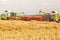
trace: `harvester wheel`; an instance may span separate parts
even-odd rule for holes
[[[1,18],[1,20],[6,20],[3,18]]]

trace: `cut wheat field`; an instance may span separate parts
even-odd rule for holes
[[[41,21],[27,21],[13,20],[0,20],[0,40],[60,40],[60,23],[52,22],[47,22],[43,21],[45,22]]]

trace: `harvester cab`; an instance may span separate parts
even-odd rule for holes
[[[16,18],[16,13],[12,12],[10,12],[10,16],[9,19],[15,20]]]

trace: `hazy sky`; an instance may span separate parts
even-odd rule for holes
[[[20,12],[24,11],[26,15],[27,14],[38,14],[39,10],[42,10],[48,12],[52,12],[50,11],[55,10],[59,12],[60,10],[60,0],[0,0],[0,13],[3,13],[5,9],[6,10],[7,10],[15,12]]]

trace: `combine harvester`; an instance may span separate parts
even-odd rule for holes
[[[23,13],[25,12],[19,13],[19,15],[13,12],[8,12],[6,9],[5,14],[1,14],[1,19],[4,20],[23,20],[27,21],[34,20],[44,21],[45,20],[45,16],[39,15],[32,15],[28,16]],[[20,14],[23,14],[23,16],[20,16]],[[40,13],[39,12],[39,14],[40,14]]]
[[[18,14],[13,12],[9,12],[6,10],[4,14],[1,14],[1,20],[20,20],[29,21],[33,20],[42,21],[60,21],[60,15],[55,13],[55,11],[52,11],[52,13],[46,13],[40,10],[38,15],[31,15],[29,16],[24,14],[24,12]],[[23,16],[19,16],[22,14],[23,14]]]

